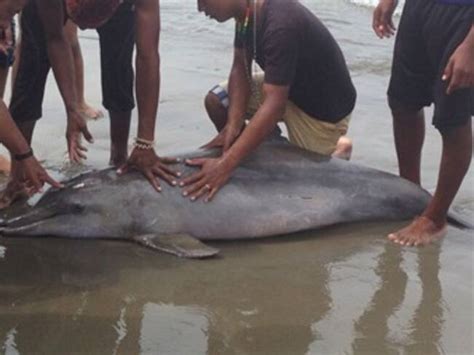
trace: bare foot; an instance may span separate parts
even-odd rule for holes
[[[28,198],[29,196],[28,191],[21,185],[15,182],[10,181],[4,190],[0,192],[0,210],[11,206],[15,202],[23,198]]]
[[[352,140],[345,136],[344,136],[339,139],[335,152],[331,155],[334,157],[349,161],[351,159],[353,148]]]
[[[99,109],[96,109],[92,107],[86,103],[82,103],[80,107],[80,111],[85,115],[88,120],[97,120],[104,117],[104,116],[103,112]]]
[[[404,246],[424,246],[441,239],[447,234],[447,225],[445,222],[441,227],[436,225],[433,221],[426,217],[421,216],[415,219],[410,225],[399,231],[388,236],[391,241]]]
[[[3,174],[8,175],[10,172],[10,161],[6,158],[4,156],[0,155],[0,174]]]

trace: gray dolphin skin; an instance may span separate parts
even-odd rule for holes
[[[50,189],[39,201],[34,208],[18,216],[11,216],[3,222],[1,233],[5,236],[23,236],[32,237],[49,236],[66,238],[103,239],[120,239],[134,241],[151,248],[188,258],[204,258],[216,255],[219,251],[200,242],[207,240],[228,240],[260,238],[320,228],[342,223],[385,220],[406,220],[418,215],[425,209],[430,198],[430,194],[410,182],[393,175],[338,159],[331,159],[297,148],[281,138],[265,143],[236,170],[228,184],[218,193],[212,202],[206,203],[202,201],[192,202],[182,196],[182,190],[162,184],[164,190],[159,195],[139,173],[132,173],[118,177],[113,169],[87,173],[66,182],[64,189]],[[195,169],[180,163],[175,167],[186,175]],[[218,152],[204,152],[208,156],[216,156]],[[187,156],[203,156],[202,151]]]

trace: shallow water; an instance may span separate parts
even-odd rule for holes
[[[126,243],[94,241],[90,242],[49,239],[0,239],[0,354],[56,354],[76,353],[99,354],[334,354],[345,353],[368,354],[473,354],[473,236],[454,228],[442,243],[421,249],[402,249],[387,242],[383,236],[402,226],[403,222],[349,225],[262,241],[214,244],[222,250],[221,258],[202,262],[181,260]],[[226,78],[231,60],[232,26],[215,24],[196,13],[194,1],[162,0],[162,64],[163,80],[158,133],[159,149],[163,154],[194,149],[213,135],[202,106],[202,97],[210,87]],[[337,0],[305,0],[328,25],[344,50],[359,92],[359,100],[350,131],[355,143],[354,161],[393,172],[397,169],[391,134],[391,124],[384,94],[388,79],[393,41],[380,41],[370,32],[371,9]],[[39,124],[34,144],[35,150],[52,168],[62,168],[64,159],[64,126],[63,111],[53,80],[44,103],[44,120]],[[86,32],[82,40],[86,66],[87,94],[93,104],[100,104],[100,93],[97,45],[94,32]],[[433,128],[429,128],[423,162],[423,183],[430,191],[435,188],[440,152],[440,137]],[[108,121],[104,120],[89,125],[97,141],[90,149],[88,167],[105,167],[108,153]],[[474,213],[474,175],[470,170],[454,206],[473,219]]]

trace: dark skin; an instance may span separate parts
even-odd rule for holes
[[[14,165],[15,167],[12,172],[12,180],[9,184],[15,184],[19,186],[17,190],[30,195],[40,191],[46,183],[56,187],[63,186],[50,177],[42,166],[38,162],[34,156],[25,159],[20,161],[16,161]],[[0,102],[0,142],[6,146],[12,156],[25,154],[30,151],[30,147],[27,141],[13,121],[7,108],[2,99]],[[5,0],[0,3],[0,32],[5,33],[9,31],[12,19],[26,4],[26,0]]]
[[[160,29],[160,9],[158,0],[136,0],[135,5],[137,54],[136,59],[136,90],[139,116],[138,137],[151,141],[155,140],[154,135],[160,88],[160,59],[158,50]],[[76,90],[73,58],[70,46],[66,40],[64,32],[64,1],[52,0],[35,0],[41,1],[40,12],[46,30],[51,63],[58,83],[69,111],[69,106],[73,106],[77,111],[77,95]],[[145,150],[135,148],[126,163],[120,167],[119,173],[123,174],[130,170],[140,170],[157,191],[161,190],[159,178],[163,179],[172,185],[176,184],[175,178],[180,175],[168,167],[169,163],[177,162],[175,159],[160,159],[153,149]],[[88,132],[84,118],[80,115],[81,119],[68,120],[68,136],[70,156],[72,161],[79,161],[86,158],[85,154],[86,148],[81,145],[80,140],[81,134],[92,143],[92,138]],[[112,132],[115,138],[118,132]]]
[[[219,134],[202,148],[209,149],[219,147],[225,152],[231,147],[242,131],[244,124],[244,117],[247,105],[251,94],[251,89],[246,74],[245,61],[244,63],[246,52],[242,49],[235,47],[233,63],[229,79],[229,102],[230,102],[227,120],[223,128],[218,127]]]
[[[206,202],[211,201],[217,193],[229,180],[234,170],[238,167],[242,160],[257,148],[274,128],[284,113],[289,95],[289,86],[280,86],[264,84],[263,88],[264,98],[263,103],[244,131],[239,135],[244,124],[244,116],[251,93],[250,85],[248,81],[245,66],[245,55],[249,55],[245,50],[236,48],[234,54],[234,60],[229,80],[230,107],[226,124],[223,129],[206,147],[223,146],[223,155],[217,159],[205,158],[188,160],[187,164],[201,168],[199,171],[183,179],[180,184],[183,189],[183,195],[194,201],[204,196]],[[244,18],[247,7],[247,1],[235,0],[198,0],[198,10],[222,23],[232,18],[240,21]],[[260,9],[263,2],[258,2],[258,9]]]
[[[48,56],[61,94],[64,102],[67,114],[67,124],[66,137],[68,144],[69,159],[73,162],[79,162],[86,158],[87,149],[81,142],[82,135],[89,143],[93,143],[93,138],[88,129],[85,118],[80,112],[78,102],[75,81],[75,77],[74,60],[71,46],[67,39],[64,29],[65,18],[64,5],[62,1],[54,0],[35,0],[37,3],[39,15],[42,21],[47,41]]]
[[[154,136],[160,91],[160,61],[159,50],[160,28],[160,6],[158,0],[135,0],[136,27],[137,31],[136,43],[137,47],[136,66],[136,91],[139,119],[137,136],[145,140],[154,141]],[[177,184],[176,179],[180,174],[169,167],[169,164],[176,163],[178,159],[160,159],[153,149],[147,150],[135,148],[126,164],[120,167],[119,173],[123,174],[132,169],[140,170],[157,191],[161,191],[160,177],[173,186]]]
[[[57,182],[49,176],[42,166],[38,162],[34,156],[17,162],[16,161],[15,179],[18,184],[27,187],[28,192],[31,194],[41,191],[45,183],[49,184],[54,187],[60,188],[62,185]],[[30,149],[30,148],[23,136],[16,126],[11,118],[5,103],[1,99],[0,104],[0,142],[5,145],[12,155],[19,155],[27,153]]]
[[[445,234],[447,213],[450,206],[468,170],[472,156],[472,135],[471,118],[462,126],[441,130],[443,142],[443,150],[438,183],[434,196],[422,216],[405,228],[389,235],[389,239],[396,243],[406,246],[419,246],[428,244],[437,240]],[[401,176],[417,184],[421,182],[420,170],[421,156],[425,130],[423,110],[416,111],[392,100],[392,112],[394,120],[394,134]],[[450,57],[441,79],[446,82],[446,94],[450,95],[458,89],[474,87],[474,25],[464,40]],[[391,19],[397,4],[396,0],[381,0],[374,13],[373,28],[377,35],[381,38],[392,36],[396,30]]]

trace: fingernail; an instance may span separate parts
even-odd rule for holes
[[[185,192],[183,192],[183,196],[186,196],[184,197],[188,196],[188,194],[185,190]]]
[[[176,181],[172,181],[172,185],[175,186],[177,185],[177,182]]]
[[[162,190],[161,186],[160,188],[159,186],[158,191],[161,192]]]
[[[177,174],[178,177],[181,177],[182,174],[179,172]]]
[[[182,181],[179,185],[180,187],[184,187],[184,183]]]
[[[196,199],[196,197],[191,197],[191,201],[193,201],[193,203]]]
[[[442,78],[443,81],[447,80],[447,76],[445,75],[443,75]]]

